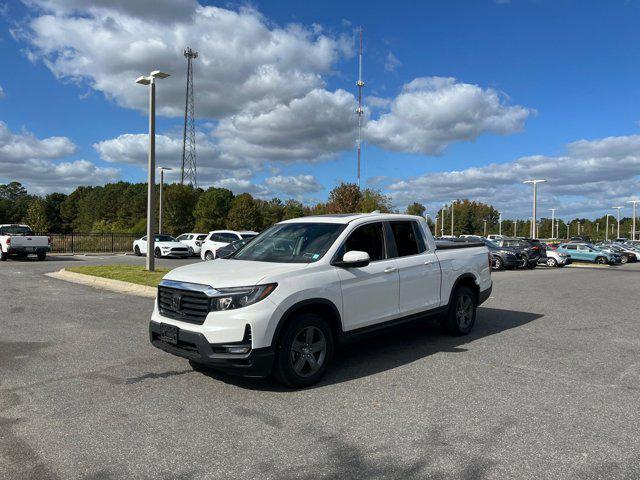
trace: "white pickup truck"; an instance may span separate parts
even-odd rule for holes
[[[14,224],[2,224],[0,227],[0,240],[1,260],[5,262],[10,255],[15,255],[19,257],[24,258],[31,254],[36,254],[39,260],[46,260],[46,253],[50,251],[50,240],[48,236],[35,236],[28,225]]]
[[[248,376],[269,376],[272,372],[279,381],[293,387],[305,387],[319,381],[325,372],[338,345],[353,337],[386,327],[437,314],[445,330],[455,336],[470,333],[475,321],[477,307],[489,297],[492,289],[490,258],[485,244],[443,242],[437,245],[424,219],[418,216],[373,213],[365,214],[313,216],[283,221],[265,231],[228,258],[176,268],[167,274],[158,286],[158,294],[149,327],[150,341],[155,347],[190,360],[194,368],[206,366]]]

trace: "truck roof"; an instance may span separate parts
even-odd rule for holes
[[[279,223],[328,223],[347,224],[355,220],[365,219],[384,220],[411,220],[424,219],[423,217],[404,214],[397,214],[373,212],[373,213],[334,214],[308,216],[287,220]]]

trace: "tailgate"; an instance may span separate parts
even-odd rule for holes
[[[49,245],[48,237],[44,236],[11,236],[11,247],[45,247]]]

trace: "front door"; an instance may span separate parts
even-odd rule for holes
[[[363,251],[369,254],[371,261],[366,267],[356,268],[337,268],[341,284],[343,301],[343,323],[345,331],[352,330],[393,319],[399,315],[399,277],[396,259],[388,258],[382,222],[374,222],[357,227],[349,236],[338,254],[340,258],[348,251]]]

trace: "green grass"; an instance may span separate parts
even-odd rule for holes
[[[156,287],[162,278],[169,270],[165,269],[157,269],[153,272],[148,272],[142,266],[123,265],[118,265],[81,266],[79,267],[65,268],[68,271],[128,282],[147,286]]]

